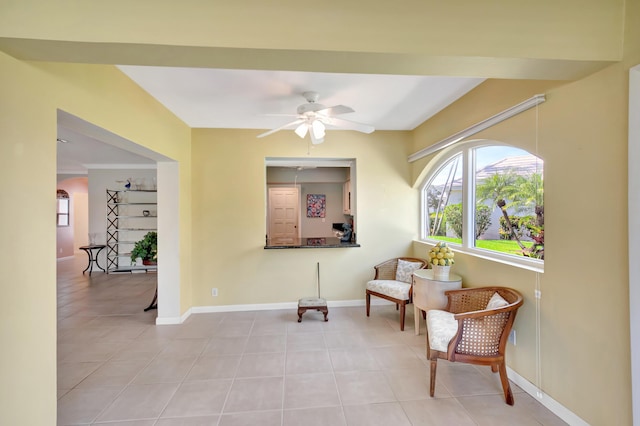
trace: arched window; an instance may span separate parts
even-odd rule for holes
[[[537,270],[542,270],[544,254],[543,162],[539,157],[522,149],[490,141],[476,141],[458,145],[442,153],[434,159],[428,171],[421,190],[422,239],[429,241],[447,241],[458,250],[488,258]]]
[[[69,217],[69,195],[67,191],[61,189],[57,189],[57,213],[56,222],[58,227],[70,226]]]

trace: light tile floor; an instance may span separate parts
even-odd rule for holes
[[[414,335],[412,309],[408,309],[407,328],[400,333],[397,313],[392,306],[373,306],[370,319],[365,316],[365,307],[329,308],[329,322],[323,322],[321,313],[308,311],[299,324],[295,310],[259,311],[192,315],[183,325],[154,326],[156,311],[142,312],[154,295],[156,274],[115,274],[93,273],[92,277],[80,274],[86,265],[86,256],[58,262],[58,425],[192,426],[197,425],[323,426],[482,425],[559,425],[566,424],[515,385],[515,407],[504,404],[499,378],[487,368],[439,361],[436,397],[430,398],[428,392],[429,369],[425,354],[424,329],[419,337]]]

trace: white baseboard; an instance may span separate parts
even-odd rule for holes
[[[183,315],[179,317],[157,317],[156,320],[156,325],[172,325],[181,324],[185,322],[187,318],[191,315],[192,311],[192,308],[189,308]]]
[[[544,406],[571,426],[589,426],[589,424],[538,388],[533,384],[510,368],[507,366],[507,373],[510,380],[539,402]]]
[[[298,301],[294,302],[287,302],[264,304],[253,304],[231,305],[209,306],[199,306],[190,308],[191,313],[205,313],[228,312],[255,311],[274,310],[291,309],[293,310],[298,308]],[[364,300],[343,300],[341,301],[327,301],[328,307],[343,307],[364,306],[365,304]],[[384,300],[381,301],[385,303],[374,302],[372,299],[372,305],[377,305],[391,303]]]
[[[184,322],[181,317],[156,317],[156,322],[155,320],[156,325],[176,325],[181,324]]]
[[[291,309],[297,309],[298,301],[294,302],[286,302],[266,304],[253,304],[231,305],[209,306],[197,306],[190,308],[180,317],[156,317],[156,325],[173,325],[183,323],[191,314],[206,313],[233,312],[274,310]],[[327,301],[328,307],[352,307],[365,306],[365,301],[362,299],[354,300]],[[371,306],[388,305],[393,303],[383,299],[375,298],[371,300]]]
[[[57,257],[57,262],[64,261],[68,260],[75,259],[75,256],[71,255],[73,256],[69,256],[58,258]]]

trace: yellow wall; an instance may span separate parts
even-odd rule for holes
[[[0,242],[0,268],[4,271],[0,287],[0,339],[4,342],[0,357],[0,423],[44,425],[55,423],[56,413],[56,237],[55,216],[57,109],[61,109],[177,160],[181,163],[181,249],[184,265],[181,276],[183,304],[190,306],[190,271],[188,262],[190,251],[190,132],[188,128],[112,66],[88,65],[72,65],[20,62],[0,52],[0,177],[3,183],[3,196],[21,210],[5,209],[2,214],[2,238]]]
[[[96,2],[70,0],[60,4],[42,0],[0,0],[0,49],[24,60],[36,60],[100,63],[314,71],[473,76],[504,78],[576,79],[621,58],[624,0],[542,0],[534,2],[505,2],[501,0],[406,0],[400,5],[384,0],[325,1],[320,7],[314,3],[291,0],[267,1],[245,0],[241,2],[188,0],[177,2],[151,0]]]
[[[116,0],[105,3],[88,3],[82,0],[68,1],[61,5],[40,0],[0,1],[0,34],[16,37],[105,42],[124,41],[139,43],[193,46],[208,46],[362,52],[368,51],[427,52],[431,55],[498,56],[533,58],[545,57],[556,58],[591,59],[606,57],[613,59],[620,58],[621,22],[624,2],[620,0],[578,0],[566,1],[542,0],[533,4],[507,5],[497,0],[458,0],[446,2],[435,0],[408,0],[399,5],[380,0],[354,0],[348,3],[336,0],[325,0],[322,6],[293,0],[237,2],[186,0],[179,3],[138,0],[134,5],[125,0]],[[555,41],[541,44],[539,38]],[[154,19],[146,19],[152,9]],[[331,31],[326,30],[331,20]]]
[[[526,58],[619,59],[621,53],[623,0],[541,0],[535,3],[506,4],[499,0],[455,0],[444,2],[437,0],[406,0],[400,5],[382,0],[325,0],[322,5],[292,0],[267,1],[245,0],[241,2],[185,0],[178,3],[169,1],[139,0],[133,4],[126,0],[114,0],[105,3],[70,0],[61,5],[41,0],[1,0],[0,5],[0,36],[58,40],[108,42],[114,41],[146,44],[308,50],[326,51],[424,53],[435,56],[517,57]],[[146,19],[151,11],[154,19]]]
[[[411,187],[406,157],[409,152],[410,136],[408,132],[376,132],[368,136],[352,132],[329,132],[324,143],[313,148],[307,157],[307,141],[299,138],[292,132],[280,132],[264,139],[256,139],[257,131],[193,129],[193,306],[202,306],[292,302],[304,296],[316,294],[316,263],[320,262],[323,297],[333,301],[363,299],[365,282],[372,277],[373,265],[389,258],[408,253],[413,239],[417,236],[417,194]],[[264,249],[266,229],[266,189],[265,157],[344,158],[357,158],[357,226],[359,248],[317,249]],[[211,287],[219,288],[219,297],[211,297]]]
[[[524,294],[525,302],[516,319],[517,347],[509,347],[508,362],[511,367],[556,400],[591,424],[631,424],[629,340],[627,233],[627,136],[626,132],[628,67],[619,63],[580,81],[563,85],[550,83],[545,91],[548,100],[539,107],[539,130],[537,142],[535,135],[535,108],[471,137],[475,139],[497,140],[535,152],[545,160],[545,267],[543,275],[466,255],[460,255],[456,267],[467,286],[496,284],[513,286]],[[546,87],[538,82],[489,81],[423,125],[415,133],[416,150],[444,138],[443,123],[464,122],[470,111],[477,115],[486,110],[484,118],[532,96]],[[537,278],[542,294],[540,314],[541,383],[536,379],[536,317],[534,293]],[[427,159],[414,163],[413,176],[421,178]],[[425,253],[423,244],[415,243],[415,254]],[[457,131],[472,123],[464,123]]]

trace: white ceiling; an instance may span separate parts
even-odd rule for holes
[[[273,129],[293,120],[281,114],[295,114],[297,106],[307,102],[301,95],[306,91],[317,91],[321,97],[318,102],[328,107],[341,104],[352,108],[356,111],[345,115],[341,118],[371,125],[378,130],[411,130],[465,94],[484,80],[479,78],[439,77],[268,71],[133,66],[119,66],[120,70],[192,128]],[[59,121],[58,137],[70,143],[58,143],[58,173],[86,173],[87,168],[116,164],[138,165],[153,164],[153,160],[101,142],[99,137],[88,137],[64,127]]]
[[[269,116],[268,114],[295,114],[297,106],[307,102],[301,95],[306,91],[314,91],[320,94],[319,103],[328,106],[343,104],[356,110],[342,118],[372,125],[379,130],[411,130],[479,84],[484,79],[445,77],[404,76],[298,72],[156,67],[132,66],[118,66],[123,72],[192,128],[272,129],[291,121],[288,117]]]

